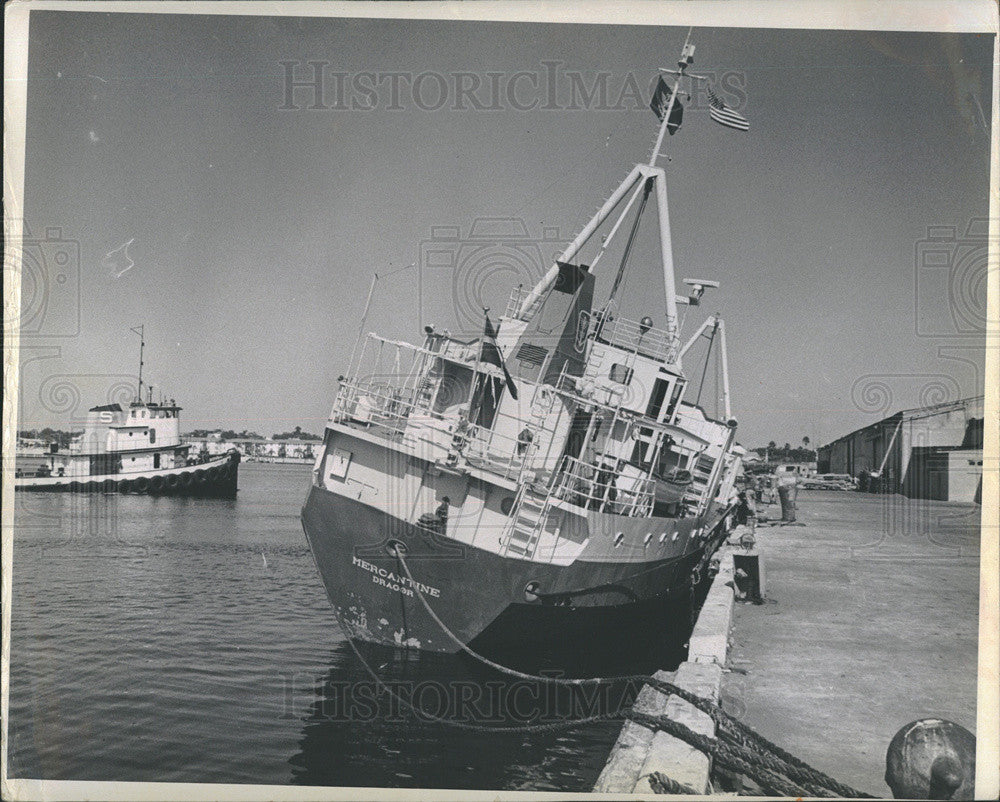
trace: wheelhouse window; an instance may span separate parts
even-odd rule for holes
[[[672,392],[670,401],[662,420],[671,420],[679,400],[682,394],[684,386],[684,381],[678,378]]]
[[[614,382],[625,385],[630,384],[633,374],[633,369],[618,363],[616,363],[611,366],[609,377]]]
[[[654,381],[653,389],[646,411],[646,415],[651,418],[658,420],[660,412],[670,386],[670,380],[659,378]]]

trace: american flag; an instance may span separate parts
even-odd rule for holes
[[[721,125],[742,131],[749,131],[749,123],[747,119],[737,112],[727,106],[711,87],[708,88],[708,95],[710,107],[710,115],[712,119]]]

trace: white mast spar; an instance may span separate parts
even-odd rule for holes
[[[575,257],[634,187],[634,192],[593,261],[592,268],[596,265],[636,200],[643,184],[648,180],[653,181],[657,204],[661,258],[664,278],[667,327],[674,347],[677,342],[677,299],[665,172],[656,163],[664,137],[671,124],[671,115],[676,104],[683,77],[703,77],[690,75],[685,69],[693,62],[694,46],[690,44],[690,28],[678,64],[679,70],[659,70],[678,76],[662,115],[655,145],[648,164],[635,166],[602,206],[561,254],[520,305],[517,314],[518,319],[525,320],[535,305],[553,285],[559,274],[558,262],[568,262]]]

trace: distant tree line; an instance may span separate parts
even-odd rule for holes
[[[803,437],[801,446],[793,448],[787,441],[783,446],[779,447],[775,441],[770,441],[767,445],[749,449],[754,453],[771,463],[780,462],[815,462],[817,457],[816,451],[809,448],[810,442],[810,437]]]
[[[264,440],[268,439],[257,433],[245,430],[238,432],[231,430],[216,430],[196,429],[186,434],[186,436],[196,438],[205,438],[216,435],[225,440]],[[321,441],[322,437],[303,431],[300,426],[296,426],[293,431],[274,434],[270,439],[275,441],[288,440]]]
[[[18,431],[18,437],[24,439],[40,440],[48,444],[57,443],[62,448],[68,447],[73,437],[72,432],[47,427],[39,430],[34,429]]]
[[[218,430],[196,429],[184,435],[196,438],[204,438],[218,434],[223,439],[229,440],[238,439],[262,440],[267,439],[257,433],[245,430],[238,432],[231,430]]]
[[[312,441],[321,441],[323,437],[306,432],[304,432],[300,426],[296,426],[293,431],[273,435],[272,439],[277,440],[287,440],[292,439]]]

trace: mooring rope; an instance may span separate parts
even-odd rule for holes
[[[655,794],[665,794],[695,796],[700,795],[698,791],[692,787],[688,785],[675,780],[659,771],[654,771],[640,777],[639,781],[648,778],[650,787]]]
[[[755,763],[753,759],[762,757],[752,753],[750,758],[740,754],[724,742],[695,732],[683,724],[665,716],[656,716],[633,710],[629,713],[629,719],[654,730],[661,730],[689,744],[705,754],[713,757],[718,764],[731,771],[739,772],[749,777],[766,791],[780,796],[797,797],[836,797],[837,793],[825,788],[808,783],[799,784],[785,779],[781,770],[774,770],[767,766]]]
[[[393,551],[423,607],[434,622],[460,649],[481,663],[499,672],[529,681],[578,687],[626,682],[640,682],[650,685],[666,695],[675,695],[711,717],[720,735],[734,746],[749,754],[749,759],[735,751],[726,742],[698,734],[681,724],[663,716],[654,716],[631,709],[627,714],[628,718],[649,727],[666,731],[706,753],[715,756],[720,764],[750,777],[767,789],[789,796],[842,796],[856,798],[876,798],[841,783],[790,754],[726,712],[712,700],[698,696],[677,685],[649,675],[639,674],[589,678],[567,678],[528,674],[498,663],[473,650],[447,626],[430,605],[410,571],[402,549],[397,546]]]

